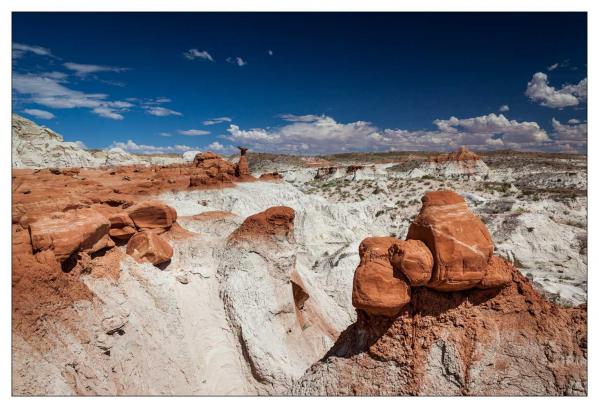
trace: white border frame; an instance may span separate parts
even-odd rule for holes
[[[138,404],[160,406],[168,402],[158,398],[146,397],[133,400],[125,398],[33,398],[11,398],[11,317],[10,230],[11,196],[10,139],[8,135],[11,124],[11,39],[12,23],[11,12],[16,11],[405,11],[533,11],[588,12],[588,68],[590,99],[588,106],[589,130],[588,151],[589,190],[588,205],[589,254],[588,258],[589,302],[588,340],[589,358],[589,397],[573,399],[543,397],[534,399],[523,397],[497,398],[402,398],[286,398],[232,398],[206,397],[201,399],[179,398],[171,403],[194,406],[206,404],[224,405],[233,404],[256,406],[285,404],[287,406],[304,408],[306,404],[329,406],[333,404],[348,407],[361,407],[365,404],[396,407],[399,403],[441,407],[454,403],[462,407],[486,405],[485,407],[540,404],[550,407],[577,404],[597,406],[594,383],[599,375],[594,359],[599,347],[596,337],[595,323],[598,318],[595,296],[598,292],[593,274],[597,261],[595,250],[597,221],[593,210],[596,206],[598,171],[593,159],[599,155],[594,140],[595,118],[599,118],[594,102],[596,85],[599,20],[599,1],[593,0],[431,0],[408,1],[374,0],[213,0],[209,2],[194,2],[190,0],[52,0],[1,0],[0,5],[0,66],[2,70],[2,82],[0,128],[4,130],[1,140],[0,161],[3,167],[1,182],[2,193],[0,226],[3,234],[0,258],[4,266],[0,289],[2,329],[0,337],[0,375],[2,400],[16,406],[28,406],[39,403],[47,407],[60,407],[86,405],[105,408],[107,404],[113,405]]]

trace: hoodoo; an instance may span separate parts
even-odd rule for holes
[[[493,257],[493,242],[486,227],[479,218],[470,211],[464,199],[454,191],[437,191],[427,193],[422,199],[423,205],[419,215],[410,226],[406,241],[390,237],[367,238],[360,244],[360,263],[355,273],[352,297],[354,306],[374,315],[395,315],[410,301],[410,286],[424,286],[441,291],[457,291],[480,286],[485,288],[505,286],[510,280],[510,270],[504,267],[504,261]]]
[[[493,243],[485,225],[468,208],[462,197],[452,191],[437,191],[425,194],[421,212],[410,227],[407,241],[389,237],[367,237],[360,245],[360,263],[354,275],[353,301],[358,313],[357,321],[343,332],[324,358],[312,366],[291,388],[292,395],[585,395],[587,391],[586,358],[586,308],[563,308],[551,303],[536,292],[526,278],[503,258],[493,256]]]

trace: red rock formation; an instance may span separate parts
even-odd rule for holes
[[[429,160],[436,163],[443,163],[453,161],[471,161],[480,160],[479,156],[472,152],[466,147],[462,146],[457,151],[432,157]]]
[[[545,300],[517,270],[511,269],[509,283],[503,288],[462,291],[446,293],[423,287],[412,288],[412,300],[396,318],[378,317],[359,312],[357,322],[342,333],[335,345],[321,361],[315,364],[296,382],[291,391],[295,395],[563,395],[585,395],[587,391],[587,312],[585,307],[573,308],[562,308]]]
[[[509,282],[513,267],[503,259],[493,256],[493,243],[486,227],[468,208],[463,198],[452,191],[428,192],[422,199],[423,205],[419,215],[410,226],[406,241],[390,237],[366,238],[360,245],[360,263],[355,272],[352,295],[352,300],[355,307],[373,315],[394,316],[410,301],[410,287],[425,286],[440,291],[457,291],[475,287],[482,288],[492,288],[504,286]]]
[[[250,174],[248,162],[247,158],[246,153],[248,149],[247,148],[238,146],[238,148],[240,151],[240,157],[238,162],[236,166],[235,173],[236,177],[245,177],[250,176]]]
[[[253,215],[247,218],[229,237],[230,242],[250,241],[254,239],[260,239],[268,241],[273,239],[280,240],[294,241],[293,232],[293,224],[295,216],[295,212],[292,208],[283,206],[278,206],[269,208],[262,212]]]
[[[410,286],[422,286],[428,283],[431,279],[433,266],[433,257],[430,251],[422,241],[412,240],[403,241],[397,239],[389,249],[389,260],[394,269],[397,273],[401,273],[408,279]]]
[[[113,238],[120,240],[126,240],[132,236],[136,231],[135,224],[128,214],[120,208],[103,205],[95,205],[93,208],[109,219],[110,223],[109,235]]]
[[[487,266],[483,279],[477,285],[478,288],[484,288],[482,289],[497,287],[501,287],[506,285],[511,281],[511,277],[515,271],[515,267],[507,261],[501,257],[493,256]]]
[[[284,178],[283,177],[280,173],[276,172],[271,172],[273,173],[265,173],[263,174],[258,178],[262,181],[280,181]]]
[[[407,235],[407,239],[421,240],[428,246],[434,257],[434,265],[432,278],[427,286],[440,290],[457,290],[471,288],[481,281],[493,253],[493,243],[490,235],[486,227],[479,218],[470,211],[464,199],[453,191],[437,191],[426,193],[422,200],[423,205],[418,216],[410,226]]]
[[[397,239],[390,237],[371,237],[363,240],[359,247],[360,259],[360,264],[355,271],[352,294],[352,303],[356,308],[364,310],[371,314],[390,316],[396,315],[410,300],[410,288],[404,277],[395,275],[393,268],[389,260],[389,248],[397,243]]]
[[[110,221],[104,216],[95,210],[86,208],[63,212],[53,213],[37,220],[29,225],[32,247],[35,252],[51,250],[59,262],[65,261],[72,254],[78,251],[89,253],[97,252],[101,249],[114,246],[113,241],[109,238]]]
[[[164,230],[170,228],[172,224],[176,221],[177,215],[176,211],[171,207],[158,201],[149,201],[151,200],[138,203],[127,209],[128,214],[138,229],[160,229]]]
[[[154,232],[150,231],[143,231],[137,233],[128,241],[126,253],[134,258],[138,263],[148,262],[154,265],[158,265],[168,261],[173,257],[173,250],[169,243]]]

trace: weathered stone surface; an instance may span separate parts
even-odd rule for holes
[[[262,181],[279,181],[283,180],[283,176],[280,173],[276,172],[273,172],[269,173],[265,173],[260,175],[259,179]]]
[[[157,265],[169,261],[173,255],[173,250],[169,243],[157,234],[151,231],[143,231],[135,234],[128,241],[126,253],[134,258],[138,262],[148,262]]]
[[[356,270],[354,276],[352,295],[352,302],[355,307],[374,315],[394,316],[410,301],[410,288],[404,277],[395,275],[389,259],[389,250],[392,245],[397,244],[397,239],[390,237],[369,237],[362,241],[359,248],[360,258],[360,264]]]
[[[504,288],[444,293],[424,287],[413,288],[411,305],[395,318],[358,313],[358,320],[343,333],[324,359],[314,364],[292,387],[290,393],[294,395],[433,395],[438,396],[487,395],[587,395],[587,308],[561,308],[544,299],[518,271],[512,270],[509,283]]]
[[[501,287],[505,286],[511,282],[512,275],[516,270],[514,266],[501,257],[493,256],[488,264],[483,278],[479,284],[478,282],[477,287],[485,289],[488,288]]]
[[[62,262],[75,252],[79,251],[92,253],[104,248],[115,246],[109,236],[110,221],[96,210],[85,208],[59,213],[53,213],[30,224],[29,227],[33,249],[37,251],[52,250],[58,261]]]
[[[160,228],[164,229],[168,228],[176,221],[177,215],[175,209],[159,201],[144,201],[134,205],[127,210],[128,215],[134,222],[136,227],[144,229]]]
[[[233,242],[238,241],[246,241],[254,239],[269,240],[281,240],[294,241],[293,230],[293,224],[295,216],[295,212],[292,208],[283,206],[278,206],[269,208],[263,212],[255,214],[247,218],[229,237],[229,241]]]
[[[426,284],[431,280],[433,265],[433,257],[430,251],[422,241],[412,240],[402,241],[404,240],[398,240],[389,247],[389,260],[395,271],[402,274],[408,279],[410,286],[421,286]]]
[[[426,193],[422,200],[423,205],[418,216],[410,226],[407,235],[407,239],[421,240],[427,245],[433,255],[434,263],[432,278],[428,286],[437,290],[446,291],[459,290],[473,287],[481,281],[484,276],[487,265],[493,253],[493,243],[490,235],[486,227],[479,218],[470,211],[464,199],[454,192],[446,190]]]

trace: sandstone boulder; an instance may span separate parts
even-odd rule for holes
[[[294,243],[293,227],[295,212],[292,208],[283,206],[275,206],[249,217],[229,236],[229,241],[246,241],[254,239],[272,239],[282,241],[283,239]]]
[[[109,238],[110,221],[96,210],[89,208],[84,208],[65,212],[56,212],[32,222],[29,226],[32,246],[35,251],[51,250],[59,262],[65,261],[73,253],[79,251],[93,253],[101,249],[114,246],[113,241]]]
[[[486,227],[478,217],[470,211],[464,199],[454,191],[437,191],[426,193],[422,200],[423,205],[418,216],[410,226],[406,239],[421,240],[429,247],[434,259],[432,278],[426,286],[442,291],[450,291],[466,289],[476,286],[483,278],[488,264],[493,253],[493,244],[490,234]]]
[[[403,276],[394,274],[394,270],[389,260],[389,250],[392,245],[397,244],[399,240],[392,237],[369,237],[362,241],[359,248],[360,264],[356,270],[354,276],[352,295],[352,305],[373,315],[395,316],[410,300],[410,287]]]
[[[145,201],[134,205],[127,210],[128,215],[133,221],[136,227],[140,229],[167,229],[177,220],[177,214],[175,209],[165,204],[158,201]]]
[[[433,266],[433,257],[429,249],[422,241],[412,240],[402,241],[404,240],[398,240],[389,247],[389,259],[391,264],[396,272],[405,275],[411,286],[422,286],[428,283],[431,278]]]
[[[143,231],[137,233],[130,238],[127,245],[126,253],[134,258],[138,263],[148,262],[157,265],[169,261],[173,255],[173,250],[169,243],[157,234],[151,231]]]
[[[111,225],[110,226],[109,235],[113,238],[121,240],[125,240],[129,238],[137,232],[133,221],[126,211],[120,208],[112,207],[105,205],[96,205],[94,208],[109,219]]]

